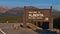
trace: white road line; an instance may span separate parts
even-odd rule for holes
[[[0,27],[0,31],[4,34],[7,34],[1,29]]]

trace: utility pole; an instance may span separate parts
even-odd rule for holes
[[[50,6],[50,11],[49,22],[49,29],[53,29],[53,21],[52,10],[52,6]]]
[[[26,28],[26,6],[24,6],[24,10],[23,21],[23,27]]]

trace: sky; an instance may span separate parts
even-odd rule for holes
[[[53,10],[54,9],[60,10],[60,0],[0,0],[0,6],[8,6],[10,8],[19,7],[30,6],[34,6],[40,8],[50,8],[48,7],[53,6]]]

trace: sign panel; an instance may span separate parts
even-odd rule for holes
[[[43,19],[44,16],[43,13],[36,11],[28,11],[28,19]]]

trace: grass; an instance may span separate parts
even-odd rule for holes
[[[22,22],[22,16],[0,16],[0,23],[6,23],[8,21],[10,23],[11,23],[20,22],[18,23]]]

